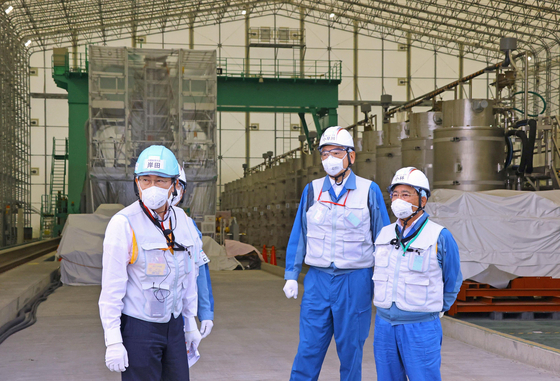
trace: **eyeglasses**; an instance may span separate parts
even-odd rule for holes
[[[408,200],[413,197],[413,194],[412,194],[408,192],[404,192],[400,193],[396,192],[391,192],[390,195],[391,199],[393,199],[400,198],[404,200]]]
[[[339,148],[333,148],[335,149],[327,150],[322,150],[321,153],[321,159],[323,160],[328,159],[329,155],[339,159],[343,159],[346,156],[347,152],[345,149]]]
[[[168,178],[161,178],[154,180],[147,178],[140,177],[138,180],[143,189],[144,189],[153,185],[152,184],[156,185],[157,187],[164,188],[168,188],[171,184],[172,180]]]

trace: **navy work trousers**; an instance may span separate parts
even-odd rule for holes
[[[122,314],[121,319],[121,329],[124,346],[128,352],[129,366],[122,374],[122,381],[189,381],[189,371],[183,326],[183,317],[174,318],[173,315],[168,323],[152,323]]]

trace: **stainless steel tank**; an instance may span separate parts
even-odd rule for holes
[[[390,207],[390,200],[387,191],[387,187],[389,186],[396,171],[402,167],[401,145],[396,146],[378,146],[376,154],[376,174],[375,181],[382,191],[386,206]]]
[[[388,123],[383,125],[383,145],[400,145],[400,141],[408,137],[408,126],[406,122],[397,122],[395,123]]]
[[[434,175],[433,188],[444,188],[471,191],[480,191],[500,188],[504,188],[505,172],[503,168],[505,157],[505,145],[503,128],[494,127],[495,121],[493,110],[493,101],[484,99],[459,99],[461,100],[444,101],[442,107],[443,113],[442,128],[434,130]]]
[[[427,176],[431,185],[433,181],[434,153],[433,148],[433,139],[423,138],[408,138],[402,140],[401,155],[402,153],[402,167],[414,167],[422,171]]]
[[[442,112],[437,112],[430,111],[426,112],[414,113],[412,114],[408,125],[409,129],[409,138],[426,138],[433,139],[433,131],[438,128],[442,125]]]
[[[390,183],[396,171],[402,167],[402,159],[401,150],[402,140],[407,138],[408,130],[407,122],[399,122],[397,123],[388,123],[383,125],[383,144],[376,147],[376,174],[375,181],[381,189],[383,193],[385,202],[388,207],[390,206],[390,200],[386,190]]]
[[[442,127],[485,127],[494,126],[495,120],[493,109],[494,101],[485,99],[456,99],[458,100],[443,101],[442,112],[443,116],[442,121]]]
[[[364,131],[362,135],[362,150],[356,153],[356,161],[353,166],[354,172],[359,176],[373,181],[375,179],[376,171],[376,161],[377,131]]]
[[[402,146],[401,150],[402,154],[402,167],[416,167],[425,173],[431,184],[433,180],[433,136],[434,130],[441,127],[442,121],[442,116],[441,112],[432,112],[412,113],[409,124],[409,137],[401,141]]]
[[[470,191],[479,191],[504,188],[505,173],[503,169],[505,158],[505,143],[503,130],[495,127],[455,127],[437,129],[434,133],[434,175],[433,188],[443,188]]]

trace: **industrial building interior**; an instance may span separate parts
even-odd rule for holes
[[[108,221],[116,212],[137,200],[133,185],[135,163],[141,151],[153,144],[164,145],[175,154],[186,174],[187,186],[182,207],[200,229],[208,258],[215,305],[214,331],[200,343],[201,360],[190,369],[192,380],[288,380],[298,343],[300,300],[287,300],[282,291],[286,249],[304,186],[325,175],[317,148],[322,133],[328,126],[342,126],[352,134],[356,147],[355,174],[378,183],[390,212],[389,184],[398,168],[413,166],[425,172],[433,190],[426,209],[431,218],[451,231],[459,246],[464,281],[455,304],[441,320],[444,334],[441,371],[443,380],[560,380],[560,45],[560,5],[557,1],[455,0],[385,1],[295,0],[289,1],[1,0],[0,11],[0,231],[0,378],[19,380],[115,380],[121,377],[105,368],[103,332],[98,307],[101,279],[102,241]],[[339,365],[334,340],[329,348],[319,380],[339,380]],[[376,379],[372,325],[364,350],[363,378]],[[236,256],[228,253],[228,243],[237,241],[252,249]]]

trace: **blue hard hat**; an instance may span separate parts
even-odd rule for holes
[[[179,166],[176,158],[172,151],[163,146],[157,145],[153,145],[143,150],[139,156],[135,168],[135,176],[146,175],[154,175],[164,177],[179,177]]]

